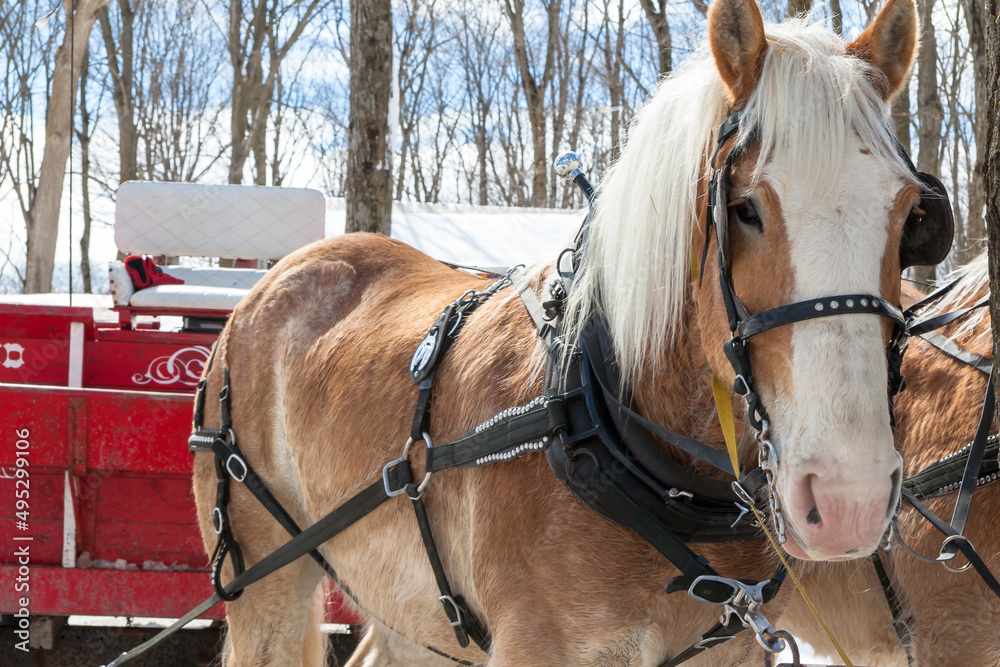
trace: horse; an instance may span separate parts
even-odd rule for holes
[[[937,565],[916,560],[897,545],[882,554],[894,588],[903,603],[903,617],[908,619],[909,645],[904,647],[894,631],[887,601],[873,567],[866,562],[806,564],[802,580],[851,658],[871,667],[908,665],[907,649],[915,666],[1000,665],[1000,602],[975,572],[952,573]],[[989,376],[947,355],[922,338],[912,338],[902,364],[908,388],[897,398],[898,442],[908,476],[957,451],[973,439]],[[966,534],[985,562],[995,572],[1000,565],[1000,536],[995,519],[1000,511],[1000,486],[984,486],[975,490]],[[949,278],[958,284],[943,298],[923,312],[927,317],[972,306],[990,294],[987,260],[985,252]],[[938,332],[954,341],[960,347],[992,361],[993,357],[991,319],[987,308],[980,308]],[[936,557],[944,537],[906,503],[897,525],[901,539],[918,553]],[[833,651],[801,600],[795,599],[781,618],[780,625],[821,650]],[[955,504],[954,492],[925,501],[930,509],[947,520]],[[953,568],[965,561],[959,554]]]
[[[740,380],[722,348],[734,335],[727,308],[735,297],[751,314],[840,294],[864,293],[866,309],[898,304],[900,268],[913,260],[905,232],[922,191],[886,124],[889,105],[909,74],[918,38],[913,0],[889,0],[861,37],[850,44],[819,26],[799,20],[766,28],[755,0],[716,0],[709,13],[707,42],[684,71],[664,80],[633,123],[619,159],[603,181],[561,327],[564,332],[581,332],[596,313],[605,318],[616,362],[642,416],[724,451],[712,376],[729,385]],[[408,502],[386,502],[320,548],[356,605],[393,635],[369,664],[405,664],[392,647],[432,649],[456,661],[491,665],[652,665],[678,654],[718,618],[718,608],[662,588],[679,570],[637,534],[595,514],[556,477],[540,451],[507,462],[435,474],[422,492],[447,579],[491,633],[491,650],[459,645],[438,600],[439,592]],[[382,236],[355,233],[309,246],[280,260],[234,310],[216,346],[215,362],[205,376],[207,396],[225,389],[235,441],[263,482],[299,525],[309,525],[378,479],[404,448],[418,393],[406,371],[429,326],[449,303],[487,283]],[[851,559],[871,554],[882,538],[898,499],[901,461],[894,448],[887,394],[892,321],[868,311],[786,323],[754,337],[747,354],[777,460],[771,489],[788,532],[787,552],[802,559]],[[455,439],[506,408],[524,404],[543,390],[543,370],[550,355],[516,289],[501,289],[469,316],[437,371],[427,442],[410,450],[414,480],[424,474],[418,450]],[[320,567],[302,558],[254,584],[227,607],[226,665],[322,665]],[[288,540],[286,532],[241,484],[233,484],[228,502],[230,527],[247,563],[256,563]],[[761,539],[738,543],[693,545],[720,574],[759,581],[773,573],[776,561]],[[216,474],[212,454],[195,453],[194,494],[206,547],[217,541],[210,517],[215,502]],[[736,412],[740,466],[752,469],[759,450],[742,396],[730,393],[724,409]],[[757,654],[751,634],[711,650],[710,664],[745,665]],[[534,299],[547,300],[557,268],[552,261],[535,265],[527,277]],[[729,485],[729,475],[671,449],[676,464]],[[708,189],[724,171],[729,178],[710,230]],[[716,150],[722,124],[737,109],[743,120]],[[207,401],[205,424],[223,424],[219,403]],[[791,589],[787,587],[763,610],[779,613]],[[815,309],[855,306],[836,297]],[[220,578],[232,579],[231,561],[226,561]]]

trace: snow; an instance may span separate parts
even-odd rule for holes
[[[570,245],[585,216],[585,211],[578,210],[451,205],[393,202],[391,236],[408,244],[437,259],[454,263],[494,269],[529,263],[542,258],[549,258],[554,261],[560,250]],[[327,198],[326,237],[343,234],[345,226],[345,204],[343,198]]]
[[[191,567],[185,564],[177,564],[167,565],[161,561],[145,560],[141,568],[136,564],[127,562],[124,558],[119,558],[113,561],[104,559],[93,559],[89,551],[84,551],[78,556],[76,567],[80,569],[104,569],[127,570],[137,570],[162,572],[191,571]]]

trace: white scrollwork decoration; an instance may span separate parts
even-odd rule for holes
[[[133,375],[132,380],[135,384],[145,385],[151,382],[160,385],[180,384],[187,386],[196,386],[210,354],[210,348],[203,346],[195,346],[183,348],[167,356],[158,357],[151,361],[149,367],[145,373],[137,373]]]

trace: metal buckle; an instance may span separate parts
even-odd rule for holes
[[[384,466],[382,476],[385,491],[387,496],[394,497],[405,493],[405,486],[395,490],[391,488],[389,480],[389,474],[393,468],[406,460],[403,456],[399,458],[391,461]]]
[[[211,518],[214,531],[217,535],[221,534],[223,526],[223,519],[220,507],[214,507],[211,513]]]
[[[383,468],[382,478],[386,494],[390,497],[394,497],[406,493],[405,486],[399,489],[392,490],[389,480],[389,474],[394,467],[407,460],[409,451],[414,442],[412,437],[407,440],[400,457],[387,463]],[[426,472],[423,479],[417,488],[418,496],[414,500],[418,499],[427,486],[432,475],[432,472]],[[423,439],[428,449],[433,447],[432,440],[427,432],[422,432]]]
[[[237,453],[232,453],[226,460],[225,469],[236,482],[243,483],[248,473],[248,467],[245,461]],[[242,472],[239,476],[233,471],[232,464],[234,460],[242,467]]]
[[[701,575],[694,580],[688,590],[689,596],[696,600],[719,606],[746,604],[763,604],[763,588],[771,580],[765,580],[754,585],[750,585],[731,578],[714,575]],[[725,585],[731,589],[732,595],[724,601],[713,601],[695,594],[695,588],[699,583],[708,581]]]
[[[734,391],[739,395],[745,398],[750,392],[750,388],[745,378],[742,374],[737,374],[734,379],[733,386]]]
[[[454,599],[449,595],[443,595],[439,597],[439,601],[446,607],[446,614],[449,618],[449,624],[453,627],[462,627],[462,616],[461,611]],[[446,606],[450,604],[454,614],[449,614]]]
[[[743,626],[752,630],[758,643],[767,651],[773,653],[785,649],[785,642],[782,638],[770,639],[776,631],[760,611],[763,600],[763,589],[771,580],[765,580],[753,585],[746,584],[735,579],[714,575],[701,575],[694,580],[688,590],[689,596],[696,600],[725,607],[720,622],[727,625],[733,615]],[[695,593],[695,589],[698,584],[705,581],[726,585],[733,593],[724,601],[710,600]]]

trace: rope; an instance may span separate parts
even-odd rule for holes
[[[819,624],[844,663],[845,667],[855,667],[828,626],[807,594],[803,586],[789,564],[776,540],[772,535],[763,517],[754,505],[750,503],[750,508],[768,540],[786,571],[795,585],[810,611]],[[735,422],[729,397],[728,390],[719,378],[713,375],[712,387],[720,422],[730,458],[738,480],[739,470],[735,433]]]

